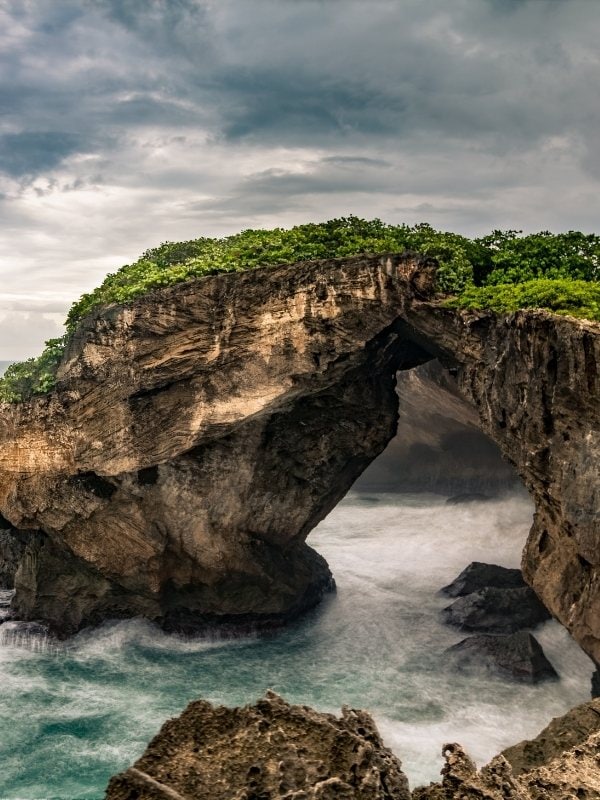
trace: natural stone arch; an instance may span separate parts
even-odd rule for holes
[[[536,311],[504,316],[448,310],[433,298],[434,264],[411,256],[372,256],[301,264],[207,278],[161,290],[125,306],[113,306],[83,321],[63,363],[54,394],[19,406],[3,406],[0,422],[0,511],[15,527],[37,529],[16,577],[15,611],[22,618],[43,619],[63,635],[110,616],[144,614],[173,627],[208,622],[280,621],[317,602],[331,581],[325,562],[304,543],[308,533],[338,501],[394,434],[396,417],[395,372],[437,357],[455,374],[462,393],[478,408],[482,426],[517,468],[536,504],[536,516],[524,555],[524,573],[549,608],[596,660],[600,662],[600,583],[595,576],[598,562],[599,342],[599,326]]]

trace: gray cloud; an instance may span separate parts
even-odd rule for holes
[[[409,222],[426,220],[440,227],[476,234],[492,227],[590,229],[598,224],[600,155],[597,145],[600,111],[594,95],[600,76],[596,37],[600,8],[586,0],[346,0],[40,0],[34,3],[0,0],[0,287],[0,313],[66,309],[70,300],[97,284],[105,274],[159,241],[210,234],[221,235],[249,226],[286,225],[351,213]],[[25,348],[6,326],[0,327],[0,347]],[[44,337],[25,338],[30,348]]]
[[[0,135],[0,170],[13,177],[17,177],[49,171],[60,164],[63,159],[72,153],[81,151],[82,145],[79,137],[73,133],[62,131],[25,131],[21,133],[9,133]]]

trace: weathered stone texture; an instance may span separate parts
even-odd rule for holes
[[[373,721],[366,712],[343,708],[341,718],[316,712],[308,707],[289,705],[271,691],[255,705],[242,708],[215,707],[204,701],[192,702],[179,718],[167,722],[135,765],[111,779],[105,800],[164,800],[168,798],[203,800],[268,800],[278,798],[289,800],[410,800],[408,785],[399,761],[383,744]]]

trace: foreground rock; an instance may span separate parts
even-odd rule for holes
[[[135,765],[110,780],[105,800],[276,800],[408,800],[411,796],[399,761],[383,744],[370,716],[366,712],[344,709],[341,718],[286,703],[271,691],[255,705],[236,709],[214,707],[204,701],[192,702],[179,718],[168,721]],[[414,789],[411,800],[594,800],[600,796],[600,702],[590,702],[553,721],[537,738],[507,749],[479,771],[458,743],[443,746],[442,782]]]
[[[519,588],[485,588],[459,598],[441,612],[441,617],[444,622],[465,631],[488,633],[512,633],[528,628],[534,628],[539,624],[550,619],[550,615],[531,588],[527,586]]]
[[[493,587],[498,588],[521,588],[526,586],[520,570],[508,568],[492,564],[477,562],[471,562],[451,583],[440,590],[442,594],[452,597],[461,597],[485,588]]]
[[[399,761],[383,744],[371,717],[366,712],[344,709],[341,718],[315,712],[307,707],[289,705],[274,693],[270,692],[254,706],[232,709],[213,706],[204,701],[192,702],[179,718],[167,722],[135,765],[111,780],[105,800],[156,800],[190,798],[197,800],[269,800],[279,798],[290,800],[409,800],[408,785]]]
[[[521,682],[536,684],[545,680],[558,679],[558,675],[546,657],[541,646],[530,633],[522,631],[509,635],[481,635],[470,637],[447,649],[445,655],[453,666],[461,671],[472,672],[483,670]]]
[[[515,776],[509,763],[503,755],[497,756],[479,772],[470,758],[458,744],[444,745],[443,752],[446,763],[442,771],[443,782],[416,789],[411,796],[414,800],[595,800],[600,797],[600,734],[596,733],[545,764]]]

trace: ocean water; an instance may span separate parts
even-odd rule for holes
[[[519,494],[490,502],[446,505],[444,497],[431,494],[407,495],[350,493],[310,536],[311,543],[328,559],[338,583],[338,593],[302,620],[273,638],[192,642],[168,636],[141,620],[112,624],[77,637],[64,648],[48,647],[37,651],[27,646],[0,640],[0,799],[101,798],[109,776],[133,762],[165,719],[180,712],[190,700],[201,697],[230,706],[254,701],[269,687],[290,700],[337,713],[343,703],[371,710],[388,745],[400,756],[412,785],[437,779],[442,764],[441,747],[447,741],[460,741],[481,764],[507,745],[536,734],[551,718],[588,698],[592,664],[557,623],[546,623],[536,634],[560,674],[560,681],[535,687],[521,686],[484,675],[467,677],[447,671],[442,650],[463,637],[438,622],[438,612],[448,601],[435,593],[473,559],[517,566],[533,512],[529,499]]]

